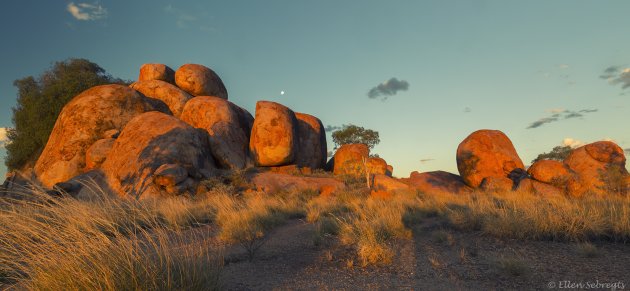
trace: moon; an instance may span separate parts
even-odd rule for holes
[[[285,93],[285,91],[282,91],[281,90],[280,95],[284,95]]]

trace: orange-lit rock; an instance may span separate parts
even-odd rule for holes
[[[109,138],[105,139],[101,139],[97,141],[88,148],[86,152],[86,165],[85,169],[89,170],[97,168],[104,162],[107,155],[109,151],[115,142],[115,138]]]
[[[194,96],[214,96],[228,100],[228,95],[227,90],[219,76],[211,69],[201,65],[195,64],[185,64],[178,69],[175,73],[175,81],[178,87]]]
[[[108,184],[118,195],[139,198],[159,197],[165,195],[172,195],[195,192],[195,182],[211,173],[215,168],[211,153],[207,135],[204,131],[199,130],[172,116],[157,112],[149,112],[140,115],[131,120],[119,135],[101,168],[107,179]],[[186,170],[188,177],[184,179],[177,178],[179,183],[165,187],[160,183],[161,179],[157,179],[158,183],[154,181],[156,171],[164,165],[169,165],[168,168],[181,167]]]
[[[479,187],[483,179],[487,177],[495,177],[499,178],[506,177],[515,169],[524,169],[523,163],[519,157],[512,143],[506,135],[500,131],[496,130],[480,130],[474,132],[461,142],[457,150],[457,164],[459,172],[466,184],[474,188]]]
[[[159,80],[148,80],[146,81],[141,81],[131,84],[130,87],[138,91],[147,97],[159,100],[165,103],[174,116],[179,117],[187,101],[193,97],[172,84]]]
[[[552,160],[539,160],[531,165],[527,171],[531,177],[535,180],[545,183],[552,183],[558,181],[563,180],[567,178],[573,174],[563,162]]]
[[[215,160],[222,168],[231,169],[242,169],[246,167],[249,161],[249,141],[247,128],[252,126],[248,124],[243,124],[239,107],[226,100],[216,97],[202,96],[194,98],[187,102],[183,110],[180,119],[196,128],[202,129],[209,134],[210,150]]]
[[[383,159],[379,157],[371,157],[367,159],[366,164],[368,171],[371,175],[379,174],[386,175],[388,171],[387,166],[387,162]]]
[[[347,144],[341,146],[336,152],[334,156],[334,175],[341,175],[364,176],[365,172],[364,160],[369,159],[369,149],[367,145],[363,144]]]
[[[69,103],[65,105],[57,120],[47,143],[35,166],[35,173],[44,186],[51,187],[57,183],[62,182],[82,173],[86,165],[85,159],[87,150],[93,143],[102,138],[105,132],[112,130],[120,130],[134,117],[144,112],[155,110],[154,106],[143,96],[136,91],[126,86],[120,85],[103,85],[88,89],[72,99]]]
[[[160,80],[161,81],[167,82],[171,84],[175,84],[175,72],[169,67],[163,64],[150,63],[152,64],[144,64],[141,66],[138,81]]]
[[[629,175],[625,167],[626,160],[623,149],[614,143],[609,141],[600,141],[583,146],[576,149],[571,152],[564,162],[570,169],[577,174],[579,185],[575,185],[568,193],[574,196],[581,196],[589,192],[595,194],[606,194],[609,192],[623,193],[627,187],[626,180]]]
[[[377,174],[373,176],[372,185],[372,189],[376,191],[396,192],[397,191],[409,190],[410,186],[402,182],[397,179],[381,174]]]
[[[404,180],[410,187],[428,194],[443,193],[464,194],[472,192],[472,189],[464,183],[463,179],[459,176],[445,171],[434,171],[430,172],[423,172],[425,173],[412,172],[409,178]]]
[[[278,103],[267,101],[259,101],[256,105],[256,109],[254,123],[252,129],[249,147],[255,162],[259,166],[277,166],[293,164],[298,149],[297,122],[294,112],[288,108]]]
[[[344,183],[333,178],[319,177],[300,177],[291,175],[267,172],[257,174],[252,178],[252,182],[258,190],[270,193],[281,191],[303,191],[308,190],[315,191],[321,194],[328,195],[341,190],[345,189]]]
[[[508,192],[514,190],[514,184],[512,180],[508,178],[502,177],[493,176],[489,176],[484,178],[481,183],[479,188],[486,192],[495,193],[501,193]]]

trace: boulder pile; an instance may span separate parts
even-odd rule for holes
[[[312,115],[297,113],[278,103],[260,100],[256,105],[256,119],[248,111],[229,101],[227,91],[222,81],[214,71],[202,65],[186,64],[175,71],[163,64],[146,64],[141,67],[138,81],[130,85],[104,85],[88,89],[71,100],[63,109],[55,125],[48,142],[34,169],[38,181],[47,188],[63,185],[65,190],[78,177],[101,177],[106,184],[102,187],[119,195],[140,198],[194,194],[199,181],[218,175],[221,171],[246,169],[252,167],[289,167],[321,169],[325,166],[327,149],[325,131],[321,121]],[[317,181],[314,177],[309,183],[335,188],[340,186],[330,181]],[[267,172],[259,181],[274,181]],[[303,185],[310,184],[303,181],[294,181],[292,185]]]

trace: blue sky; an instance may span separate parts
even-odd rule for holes
[[[338,126],[351,123],[380,131],[381,143],[373,150],[395,167],[395,176],[407,176],[412,171],[446,170],[456,173],[455,152],[459,142],[474,130],[485,128],[502,130],[509,136],[526,164],[538,155],[571,138],[575,143],[611,139],[625,148],[630,148],[630,132],[625,127],[630,121],[630,84],[630,53],[628,15],[630,1],[365,1],[119,1],[83,2],[82,1],[3,1],[0,13],[0,29],[3,40],[0,46],[0,127],[11,127],[11,110],[17,96],[12,80],[44,72],[53,62],[73,57],[86,58],[99,64],[114,76],[134,80],[142,63],[162,62],[175,69],[185,63],[199,63],[213,68],[227,85],[231,100],[254,113],[255,101],[264,99],[282,103],[297,111],[317,115],[325,125]],[[372,88],[394,95],[367,96]],[[384,83],[394,77],[396,82]]]

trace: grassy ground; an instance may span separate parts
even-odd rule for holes
[[[411,192],[389,193],[373,196],[360,180],[347,179],[348,190],[331,196],[320,196],[311,191],[266,193],[249,190],[246,182],[236,176],[224,181],[210,181],[206,184],[209,193],[192,198],[181,197],[156,201],[137,202],[106,198],[99,201],[85,202],[67,198],[51,198],[40,191],[27,191],[28,199],[1,199],[0,205],[0,283],[34,290],[139,289],[220,289],[224,250],[222,246],[238,246],[248,261],[256,260],[256,256],[274,234],[274,229],[297,218],[305,220],[312,228],[312,245],[326,247],[332,239],[344,250],[344,264],[350,268],[383,268],[397,262],[400,242],[414,240],[416,226],[431,222],[440,226],[427,237],[434,244],[454,245],[454,231],[474,231],[488,237],[517,240],[569,242],[576,245],[576,252],[586,257],[597,256],[598,250],[592,243],[604,241],[623,243],[630,241],[630,197],[612,195],[605,198],[542,197],[520,192],[462,195],[435,195]],[[503,256],[492,259],[491,264],[506,273],[518,276],[529,271],[520,257]],[[427,257],[430,268],[441,269],[445,263],[438,252]],[[471,257],[470,251],[464,248],[456,251],[462,263]],[[209,229],[208,233],[195,239],[193,229]]]

